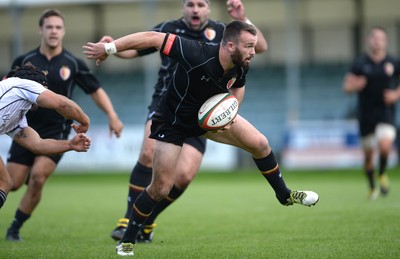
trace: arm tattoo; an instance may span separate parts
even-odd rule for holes
[[[15,138],[27,138],[27,135],[25,133],[25,129],[21,129],[15,136]]]

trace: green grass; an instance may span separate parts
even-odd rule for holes
[[[283,177],[290,188],[309,189],[320,193],[320,202],[314,207],[305,207],[297,205],[286,207],[281,206],[274,197],[274,193],[262,176],[257,173],[244,172],[240,173],[200,173],[184,195],[163,214],[157,220],[158,225],[153,243],[149,244],[138,244],[135,249],[135,258],[396,258],[400,258],[400,169],[389,170],[391,185],[391,191],[388,197],[380,197],[374,203],[366,200],[366,181],[360,170],[304,172],[286,172]],[[0,212],[0,230],[3,236],[0,240],[0,258],[117,258],[115,251],[115,243],[109,236],[118,218],[123,217],[129,174],[90,174],[81,175],[57,174],[51,177],[46,186],[42,201],[30,220],[22,228],[21,235],[26,241],[21,243],[6,242],[4,238],[5,232],[11,221],[23,191],[11,193],[5,205]]]

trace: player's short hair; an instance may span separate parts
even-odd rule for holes
[[[233,42],[237,43],[240,35],[242,31],[246,31],[255,36],[257,35],[257,32],[254,26],[245,22],[241,21],[235,20],[226,25],[225,29],[223,33],[222,44],[225,45],[229,42]]]
[[[211,4],[210,0],[204,0],[208,5],[212,5]],[[183,4],[184,4],[189,0],[183,0]]]
[[[48,83],[46,75],[47,75],[47,71],[43,71],[40,69],[34,66],[32,63],[28,62],[21,66],[20,67],[18,66],[8,73],[7,77],[17,77],[22,79],[26,79],[38,82],[39,83],[46,87],[48,87]]]
[[[378,30],[384,32],[387,36],[387,31],[384,27],[380,26],[373,26],[373,27],[369,29],[368,34],[369,36],[374,30]]]
[[[41,15],[39,19],[39,26],[42,27],[45,19],[50,17],[55,16],[60,17],[64,22],[64,17],[62,13],[59,10],[55,9],[46,9]]]

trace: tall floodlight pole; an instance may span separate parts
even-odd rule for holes
[[[299,0],[285,0],[287,20],[286,25],[286,85],[287,93],[286,91],[287,111],[286,118],[288,122],[296,121],[300,119],[300,70],[299,66],[300,62],[300,48],[301,44],[300,33],[300,24],[298,12],[299,12]]]

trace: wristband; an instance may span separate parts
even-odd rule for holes
[[[247,17],[245,21],[245,22],[250,25],[254,25],[253,24]]]
[[[113,42],[109,42],[111,43],[105,43],[104,47],[105,51],[107,54],[108,55],[114,54],[117,53],[117,49],[115,43]]]

